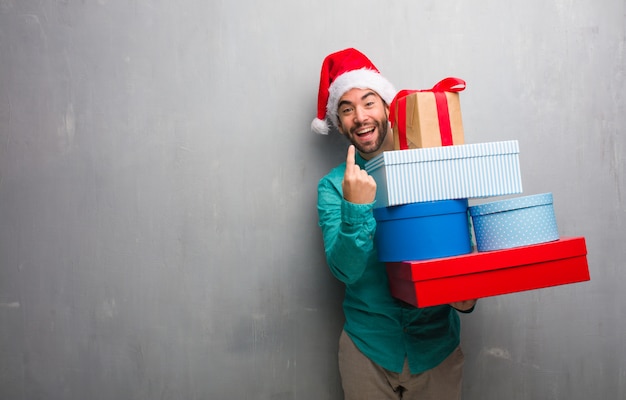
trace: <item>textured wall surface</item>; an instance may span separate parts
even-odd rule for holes
[[[301,2],[210,1],[0,0],[0,399],[341,399],[336,359],[337,342],[343,320],[341,312],[342,287],[332,278],[325,264],[315,206],[317,181],[344,158],[346,143],[338,135],[318,136],[308,130],[315,111],[320,65],[325,54],[347,47],[361,48],[398,88],[425,89],[447,75],[468,81],[461,98],[467,143],[519,139],[524,194],[552,192],[561,236],[586,236],[591,282],[483,299],[473,314],[462,317],[466,361],[465,399],[626,399],[626,292],[621,289],[626,278],[625,88],[626,12],[624,0],[542,1],[365,0]]]

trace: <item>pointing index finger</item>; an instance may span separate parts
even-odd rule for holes
[[[355,164],[355,147],[354,145],[350,145],[348,149],[346,163],[346,167],[347,169],[351,169]]]

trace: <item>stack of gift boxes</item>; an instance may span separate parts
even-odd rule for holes
[[[429,90],[400,91],[390,106],[390,118],[393,128],[395,150],[384,152],[366,163],[365,168],[378,184],[374,214],[377,221],[376,242],[379,260],[385,262],[392,296],[418,307],[425,307],[590,280],[584,237],[559,237],[551,193],[517,197],[470,206],[468,200],[520,194],[522,187],[519,159],[519,143],[515,140],[470,144],[465,144],[458,93],[465,88],[465,82],[457,78],[446,78]]]

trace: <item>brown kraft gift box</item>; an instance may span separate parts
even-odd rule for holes
[[[435,147],[464,144],[464,137],[459,96],[458,91],[464,89],[464,82],[456,78],[446,78],[456,80],[452,82],[462,82],[462,88],[441,85],[446,79],[443,80],[431,90],[419,91],[400,91],[396,97],[391,111],[395,114],[391,116],[392,120],[395,150]],[[440,126],[440,118],[445,118],[446,107],[448,116],[449,128]],[[444,112],[442,116],[438,115],[442,108]]]

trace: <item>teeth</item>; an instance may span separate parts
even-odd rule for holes
[[[375,129],[373,127],[359,131],[355,132],[358,134],[356,135],[361,135],[372,132]]]

